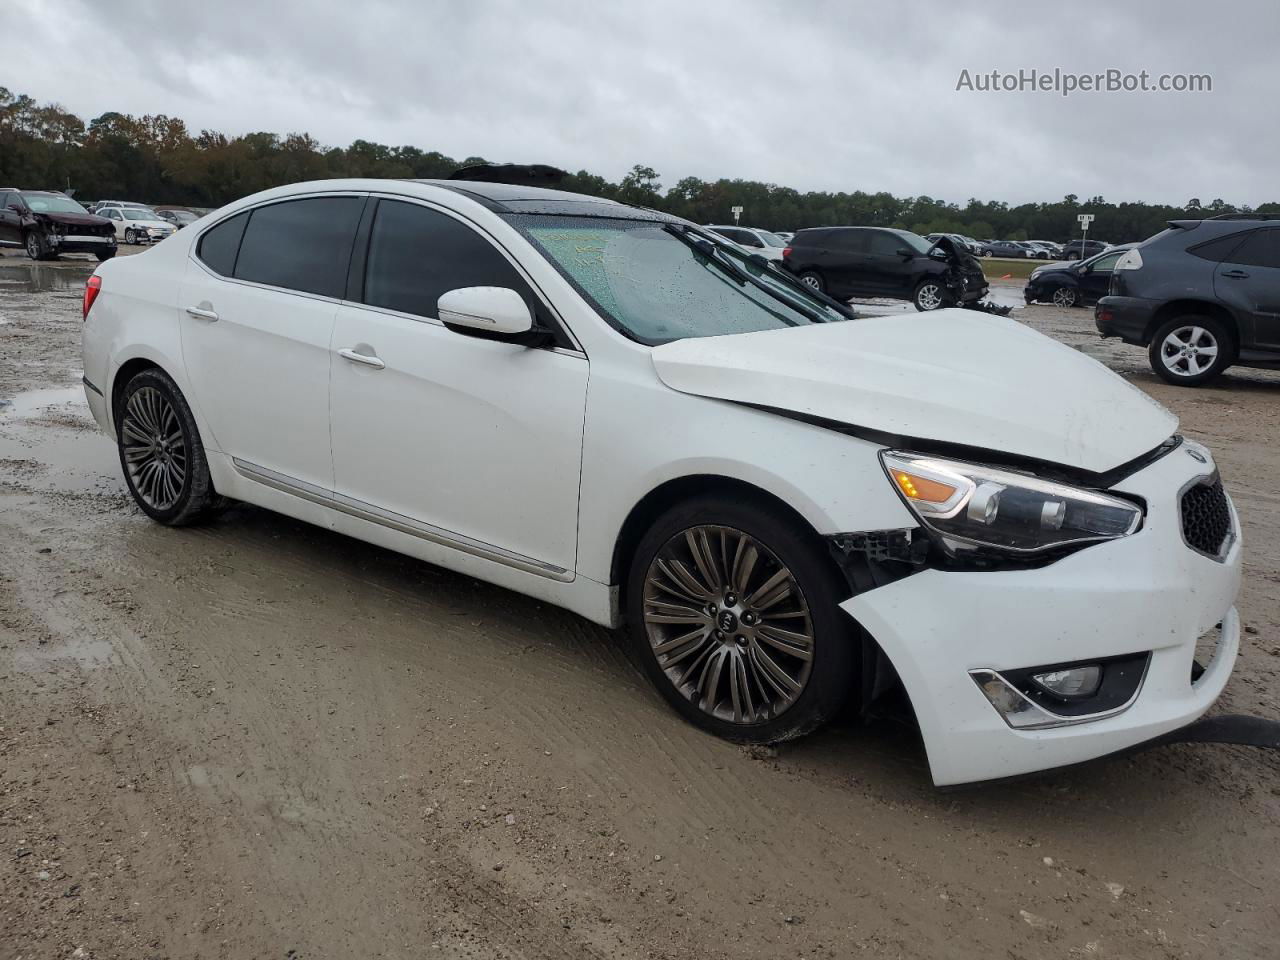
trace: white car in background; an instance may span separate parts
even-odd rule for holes
[[[154,243],[167,238],[175,233],[177,228],[174,224],[165,220],[149,208],[129,206],[105,206],[98,209],[97,215],[110,219],[118,240],[128,244]]]
[[[1176,417],[1094,359],[1006,318],[963,309],[863,318],[690,223],[654,211],[560,191],[479,182],[351,179],[295,184],[235,201],[146,255],[102,263],[84,291],[83,359],[86,396],[96,421],[116,443],[126,483],[140,509],[162,525],[190,524],[208,516],[223,497],[249,502],[560,605],[607,627],[625,627],[645,672],[670,704],[694,724],[734,741],[766,744],[796,737],[900,684],[911,703],[938,785],[1023,774],[1121,751],[1192,723],[1226,686],[1239,646],[1240,525],[1208,449],[1178,436]]]
[[[771,260],[783,261],[783,251],[787,245],[787,241],[778,235],[766,230],[728,225],[708,225],[704,228],[735,243],[751,252],[760,254]]]

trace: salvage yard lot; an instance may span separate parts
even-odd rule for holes
[[[696,731],[670,712],[627,660],[619,639],[559,609],[251,507],[234,507],[208,527],[173,531],[148,522],[127,497],[112,446],[93,428],[77,386],[83,262],[35,265],[13,256],[0,258],[0,946],[8,957],[59,957],[352,957],[1273,957],[1280,934],[1280,763],[1273,754],[1230,746],[1168,747],[1016,782],[947,793],[934,790],[912,732],[889,722],[863,728],[853,718],[784,749],[745,751]],[[1213,448],[1243,520],[1246,555],[1242,655],[1219,710],[1280,719],[1280,442],[1280,374],[1240,369],[1202,390],[1177,389],[1155,379],[1141,350],[1097,339],[1090,310],[1018,309],[1013,318],[1102,360],[1181,417],[1183,431]],[[997,288],[1001,302],[1019,302],[1021,285]]]

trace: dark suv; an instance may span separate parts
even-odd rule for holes
[[[114,229],[109,220],[87,212],[85,208],[64,194],[52,191],[16,190],[0,187],[0,246],[24,247],[32,260],[55,259],[60,253],[89,252],[96,254],[99,260],[108,260],[116,254],[117,244]]]
[[[1231,364],[1280,369],[1280,215],[1254,215],[1171,221],[1168,228],[1124,254],[1113,271],[1108,295],[1100,299],[1095,310],[1095,322],[1103,337],[1115,336],[1131,344],[1147,346],[1152,370],[1170,383],[1195,386],[1220,374]]]
[[[911,232],[893,229],[862,227],[808,228],[798,231],[783,252],[783,265],[808,285],[841,301],[854,297],[884,297],[912,301],[918,310],[926,311],[982,299],[988,288],[981,266],[965,248],[944,236],[934,244]]]

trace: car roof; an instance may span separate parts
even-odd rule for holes
[[[682,223],[687,221],[659,211],[594,196],[540,187],[470,180],[407,179],[402,181],[445,189],[469,198],[497,213],[552,214],[571,216],[589,216],[618,219],[632,219]]]

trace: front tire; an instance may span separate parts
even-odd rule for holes
[[[136,232],[131,228],[126,230],[125,235],[125,243],[131,245],[136,245],[138,241]]]
[[[856,627],[837,606],[847,592],[817,536],[782,517],[767,505],[742,497],[702,496],[674,506],[655,521],[638,545],[627,581],[627,625],[635,655],[662,696],[687,720],[723,738],[742,743],[773,743],[792,739],[816,729],[839,711],[853,686]]]
[[[159,368],[150,368],[134,376],[125,387],[119,399],[116,414],[118,452],[127,485],[137,504],[152,519],[169,526],[189,525],[207,517],[218,504],[204,451],[192,413],[175,382]]]
[[[1078,299],[1077,292],[1074,288],[1064,287],[1056,288],[1051,296],[1052,304],[1058,307],[1069,308],[1075,306]]]
[[[24,242],[25,250],[30,259],[34,261],[51,259],[50,253],[42,236],[36,230],[31,230],[25,235]]]
[[[1191,314],[1175,318],[1160,326],[1153,336],[1149,346],[1149,361],[1154,372],[1169,383],[1181,386],[1197,386],[1217,377],[1229,367],[1234,355],[1234,339],[1223,324],[1213,317]]]
[[[948,306],[948,296],[942,283],[934,279],[926,279],[917,286],[913,294],[912,300],[916,309],[921,312],[927,312]]]

